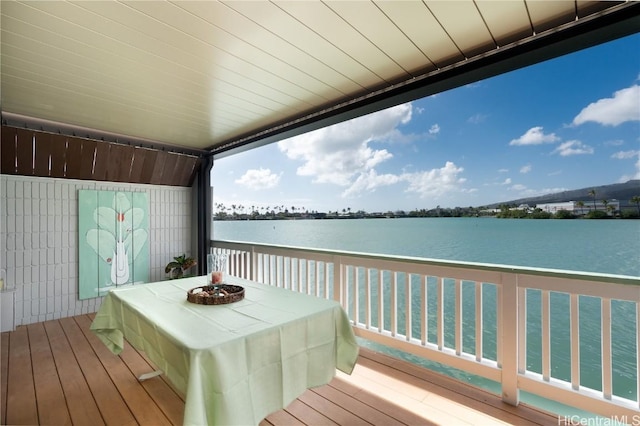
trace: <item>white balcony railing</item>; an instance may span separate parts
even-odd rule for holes
[[[229,253],[229,274],[268,284],[339,301],[350,316],[356,335],[372,341],[459,369],[500,383],[503,401],[515,405],[519,404],[519,390],[527,391],[590,412],[612,418],[639,418],[640,317],[640,279],[635,277],[449,261],[214,240],[210,243],[213,251]]]

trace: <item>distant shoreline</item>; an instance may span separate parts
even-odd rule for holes
[[[640,215],[618,216],[587,217],[583,216],[559,217],[553,214],[537,217],[533,215],[529,216],[500,216],[499,214],[451,215],[424,215],[398,214],[394,213],[392,214],[338,215],[330,215],[321,216],[312,214],[291,215],[255,216],[240,214],[233,217],[219,217],[215,215],[213,221],[272,221],[295,220],[342,220],[365,219],[391,219],[414,218],[459,218],[463,217],[474,218],[520,219],[546,219],[565,220],[569,219],[582,220],[640,220]]]

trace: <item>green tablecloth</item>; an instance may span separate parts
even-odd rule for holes
[[[139,350],[143,350],[179,391],[185,394],[184,424],[241,425],[257,424],[270,413],[286,407],[308,388],[326,384],[334,377],[336,368],[350,374],[358,357],[358,347],[347,315],[337,302],[318,298],[229,276],[228,283],[245,286],[245,299],[228,305],[199,305],[186,302],[187,290],[204,284],[205,276],[140,285],[113,290],[106,296],[91,326],[92,331],[116,354],[122,352],[124,339]]]

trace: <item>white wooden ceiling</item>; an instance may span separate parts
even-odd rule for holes
[[[26,117],[189,148],[211,150],[270,129],[275,125],[285,126],[305,117],[313,116],[419,78],[425,78],[479,56],[534,38],[539,34],[608,12],[604,9],[629,6],[618,2],[569,1],[491,1],[487,0],[431,1],[106,1],[1,1],[1,97],[3,116]]]

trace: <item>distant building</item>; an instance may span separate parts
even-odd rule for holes
[[[536,207],[544,211],[551,213],[555,213],[558,211],[563,210],[571,212],[577,215],[585,215],[594,209],[594,203],[591,201],[582,201],[583,205],[581,206],[575,201],[569,201],[565,202],[538,204]],[[620,202],[617,200],[612,200],[606,205],[600,201],[595,201],[595,210],[603,211],[612,216],[612,211],[620,211]]]

